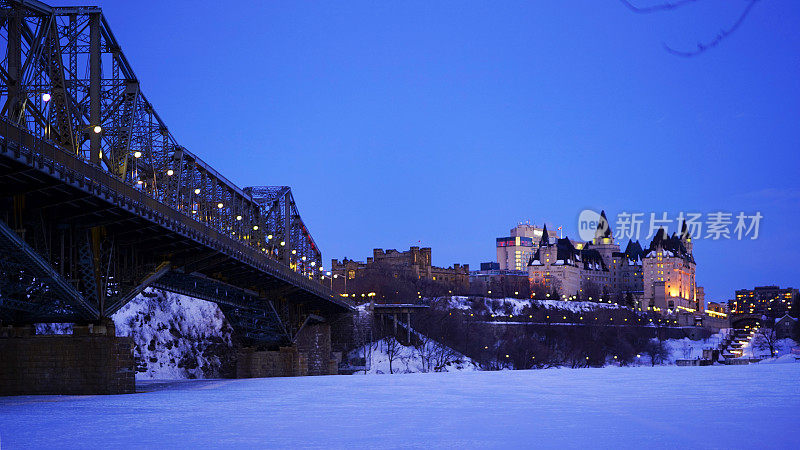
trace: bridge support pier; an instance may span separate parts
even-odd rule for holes
[[[71,395],[122,394],[135,392],[135,369],[133,357],[133,342],[131,338],[115,336],[113,325],[99,325],[76,326],[72,335],[34,335],[32,326],[20,327],[0,327],[0,396],[11,395]]]
[[[252,347],[243,348],[238,353],[236,378],[245,378],[278,377],[316,375],[338,375],[338,365],[340,361],[333,357],[331,350],[331,326],[326,323],[304,324],[296,337],[294,345],[281,347],[277,350],[258,350]]]

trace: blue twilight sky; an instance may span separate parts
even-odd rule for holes
[[[706,0],[676,11],[650,15],[636,15],[615,0],[532,1],[307,2],[301,1],[112,1],[98,2],[142,83],[142,89],[180,142],[239,185],[291,185],[305,221],[323,251],[327,267],[331,258],[365,259],[375,247],[405,249],[411,245],[432,246],[434,265],[471,264],[495,260],[494,241],[521,220],[564,226],[566,233],[577,238],[577,217],[582,208],[606,209],[613,226],[619,212],[762,212],[759,240],[696,241],[697,283],[706,287],[707,300],[730,299],[735,289],[763,284],[800,286],[796,227],[800,221],[800,32],[800,1],[762,0],[735,34],[711,51],[689,60],[666,53],[662,42],[683,50],[731,25],[746,4],[746,0]]]

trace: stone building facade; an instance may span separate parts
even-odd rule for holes
[[[644,296],[642,308],[647,309],[671,310],[676,309],[696,311],[705,311],[703,300],[698,294],[695,277],[696,265],[692,253],[691,238],[684,222],[680,235],[668,236],[666,231],[662,228],[656,233],[644,257],[642,269],[643,274]]]
[[[544,233],[539,243],[538,249],[531,258],[527,268],[532,292],[546,292],[555,291],[562,299],[585,298],[602,294],[604,286],[607,289],[611,281],[611,275],[607,264],[603,259],[601,252],[596,249],[582,245],[580,249],[576,248],[572,241],[567,238],[554,238]]]
[[[532,291],[556,291],[562,299],[596,300],[601,294],[607,301],[623,304],[630,302],[636,307],[646,310],[666,310],[705,311],[703,288],[696,285],[695,274],[696,267],[692,252],[692,243],[685,222],[682,226],[681,235],[668,236],[663,228],[657,232],[647,249],[643,249],[639,242],[629,241],[623,252],[615,241],[605,213],[602,213],[592,242],[578,243],[565,238],[542,238],[528,265],[528,272]]]
[[[469,264],[462,265],[457,263],[448,268],[437,267],[432,265],[432,248],[412,246],[408,251],[401,252],[395,249],[384,250],[379,248],[373,249],[373,257],[368,257],[366,262],[345,259],[341,261],[332,258],[331,267],[331,275],[337,277],[344,277],[349,280],[356,279],[371,267],[375,265],[380,265],[388,271],[390,276],[432,281],[455,285],[467,289],[469,285]]]

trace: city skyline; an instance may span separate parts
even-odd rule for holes
[[[499,6],[445,3],[415,7],[347,5],[251,4],[247,14],[206,4],[173,1],[166,5],[109,3],[103,6],[147,94],[182,145],[204,158],[238,185],[290,184],[305,220],[323,252],[323,260],[366,257],[372,248],[434,247],[434,265],[477,264],[493,259],[493,240],[525,217],[564,226],[564,235],[577,236],[577,217],[582,209],[605,209],[610,217],[624,211],[762,212],[761,236],[755,241],[701,240],[695,248],[699,278],[710,300],[728,299],[738,287],[768,284],[796,286],[796,271],[791,267],[794,224],[800,220],[800,188],[793,170],[800,165],[794,124],[799,114],[796,55],[800,40],[792,28],[800,16],[800,5],[762,2],[735,33],[713,50],[693,58],[680,58],[665,52],[661,44],[689,48],[727,26],[739,12],[736,6],[714,1],[666,14],[638,15],[618,3],[576,2],[573,7],[516,3]],[[191,8],[192,21],[171,20]],[[194,27],[206,27],[215,33],[192,33]],[[237,44],[223,50],[221,40]],[[179,45],[163,45],[177,36]]]

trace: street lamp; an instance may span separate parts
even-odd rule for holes
[[[42,100],[45,104],[47,119],[46,118],[45,136],[48,140],[50,137],[50,110],[48,102],[50,101],[51,97],[50,93],[42,93]]]
[[[347,296],[347,276],[344,276],[344,295]],[[338,279],[339,275],[340,274],[334,274],[332,277],[332,279]],[[331,282],[331,290],[332,288],[332,280]]]

